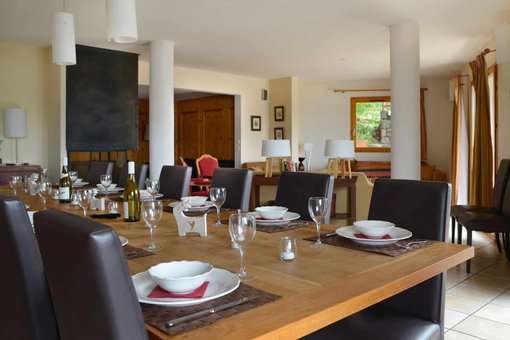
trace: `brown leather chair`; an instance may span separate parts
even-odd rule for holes
[[[226,200],[222,208],[233,209],[240,209],[243,211],[248,211],[249,209],[250,196],[253,177],[253,171],[245,169],[227,168],[217,168],[214,173],[212,178],[211,187],[225,187],[227,192]]]
[[[370,339],[415,340],[421,340],[442,339],[444,328],[444,274],[440,274],[358,313],[337,322],[304,338],[307,339],[333,339],[366,340]],[[398,226],[402,226],[412,231],[415,237],[441,241],[445,240],[450,207],[450,184],[442,182],[431,182],[404,180],[378,179],[375,183],[372,195],[368,218],[373,219],[391,221]]]
[[[139,190],[145,189],[145,182],[148,177],[149,165],[146,163],[142,164],[136,163],[135,166],[135,176],[138,187]],[[119,171],[120,171],[118,179],[118,186],[125,188],[127,184],[128,172],[128,166],[126,161]]]
[[[53,308],[41,258],[37,246],[31,224],[25,209],[25,205],[15,197],[0,195],[0,257],[2,261],[3,278],[0,282],[0,289],[5,293],[3,299],[3,308],[0,308],[0,339],[33,340],[54,340],[59,339],[57,324]]]
[[[287,207],[289,211],[299,213],[304,220],[311,220],[308,209],[308,198],[318,196],[327,197],[331,205],[334,182],[334,177],[327,174],[322,174],[298,172],[283,172],[280,177],[277,190],[276,198],[274,202],[275,205]],[[330,219],[331,208],[330,207],[323,223],[329,223]]]
[[[182,197],[189,195],[192,171],[191,167],[177,166],[169,166],[167,165],[162,167],[159,179],[160,183],[160,193],[163,194],[163,198],[177,199],[178,200]]]
[[[124,340],[124,339],[143,340],[148,339],[140,306],[129,273],[125,256],[116,233],[110,228],[89,219],[51,209],[36,213],[34,217],[35,228],[54,306],[59,329],[62,339],[84,340],[95,339]]]
[[[100,175],[106,174],[113,175],[114,163],[113,161],[98,161],[94,160],[89,162],[90,163],[86,178],[86,181],[95,186],[96,184],[100,183]]]

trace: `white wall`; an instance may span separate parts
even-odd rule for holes
[[[196,91],[217,93],[235,95],[239,95],[241,113],[240,130],[241,162],[264,160],[260,155],[262,140],[268,138],[269,125],[268,106],[268,101],[261,100],[261,89],[268,89],[268,80],[260,78],[250,77],[204,70],[176,66],[174,69],[174,84],[175,88],[187,89]],[[145,85],[149,85],[149,63],[145,61],[139,61],[139,84]],[[250,131],[250,115],[258,115],[262,116],[262,124],[261,131]]]
[[[389,80],[346,81],[338,82],[309,82],[301,80],[299,84],[300,92],[299,98],[300,112],[299,128],[300,134],[300,142],[310,142],[314,144],[314,150],[312,156],[312,168],[317,169],[325,167],[327,163],[327,158],[323,156],[325,140],[331,138],[350,139],[350,97],[375,96],[391,96],[391,91],[334,93],[333,89],[366,89],[389,88],[390,84]],[[451,131],[451,104],[448,99],[448,78],[432,78],[430,79],[422,79],[422,87],[428,87],[425,96],[425,104],[428,134],[428,152],[430,163],[436,165],[443,171],[447,171],[449,167]],[[379,160],[390,161],[391,153],[357,153],[356,158],[360,160]]]

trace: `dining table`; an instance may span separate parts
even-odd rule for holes
[[[302,337],[397,294],[466,261],[474,256],[474,247],[442,242],[433,242],[425,247],[394,257],[342,247],[326,245],[319,248],[311,246],[312,242],[303,239],[316,235],[315,225],[308,225],[304,227],[276,233],[257,232],[254,240],[247,246],[245,255],[246,269],[253,276],[245,284],[279,296],[277,300],[219,320],[209,325],[171,336],[146,323],[146,328],[151,339],[293,339]],[[227,225],[212,226],[216,218],[215,213],[208,214],[208,236],[203,238],[197,235],[178,236],[176,222],[172,213],[165,212],[155,231],[155,238],[162,249],[154,254],[127,261],[131,275],[142,272],[159,263],[177,260],[198,260],[207,262],[215,267],[234,272],[239,270],[240,260],[239,251],[232,248]],[[130,246],[143,247],[149,241],[149,229],[141,222],[128,223],[120,219],[94,219],[111,227],[119,234],[127,238]],[[280,239],[285,236],[295,238],[297,243],[297,258],[290,262],[283,262],[280,258]],[[49,199],[46,207],[80,215],[84,214],[80,208]],[[42,206],[39,198],[21,192],[20,197],[28,206],[28,210],[41,210]],[[326,232],[335,230],[340,225],[323,225],[322,230]],[[222,219],[232,212],[223,211]],[[7,192],[9,188],[3,187],[0,191]]]

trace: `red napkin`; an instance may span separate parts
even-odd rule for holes
[[[367,239],[391,239],[391,236],[387,234],[382,237],[370,237],[365,235],[361,233],[355,233],[354,236],[358,238]]]
[[[282,218],[274,219],[270,219],[264,218],[260,216],[258,216],[257,215],[256,220],[283,220],[283,216]]]
[[[170,292],[165,290],[158,286],[156,286],[148,296],[150,298],[202,298],[204,295],[209,283],[210,282],[206,281],[199,287],[192,292],[185,294],[179,294]]]

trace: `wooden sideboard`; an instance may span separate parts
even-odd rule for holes
[[[0,165],[0,185],[4,185],[8,184],[11,177],[14,176],[22,176],[29,175],[33,173],[40,173],[42,170],[41,166],[35,165],[16,165],[12,166]]]

